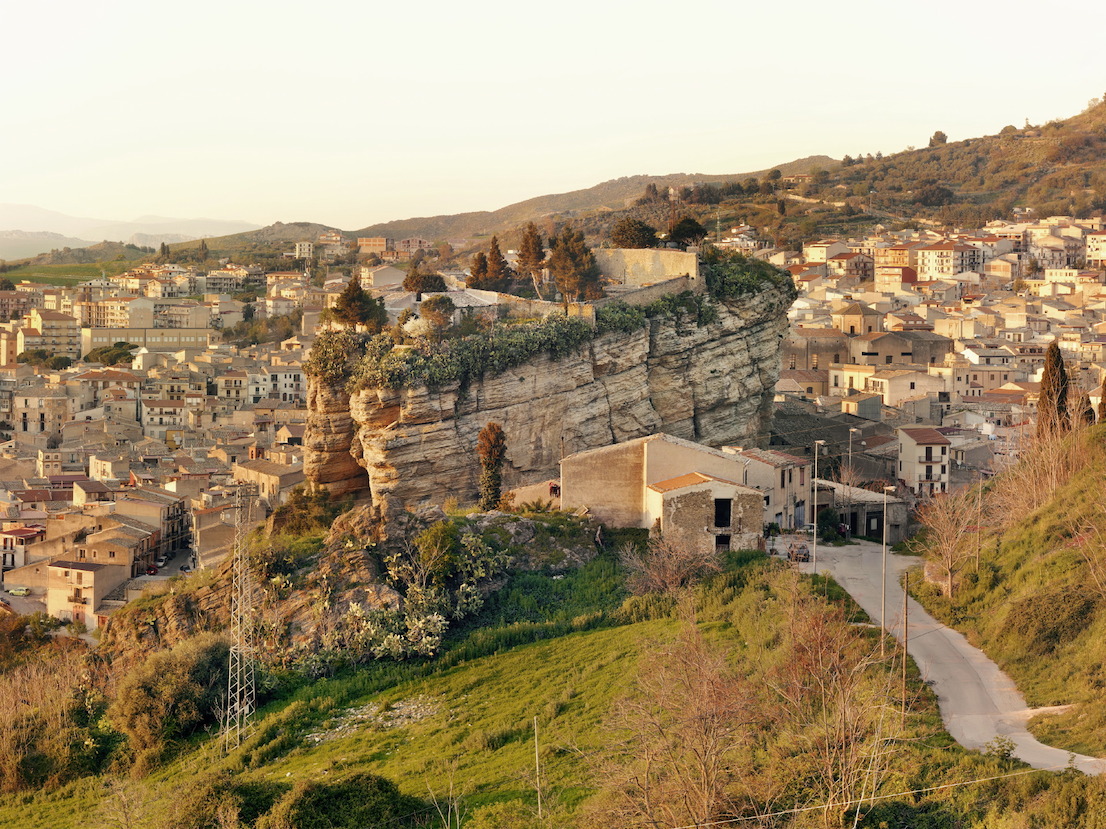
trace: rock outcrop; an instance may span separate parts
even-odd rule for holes
[[[786,310],[791,298],[785,288],[771,287],[756,295],[717,303],[718,320],[701,326],[689,315],[654,317],[641,329],[599,335],[562,359],[542,357],[494,376],[488,375],[462,389],[457,383],[438,388],[365,388],[349,396],[340,386],[309,379],[305,473],[310,484],[340,494],[357,491],[367,483],[374,506],[381,516],[418,504],[439,503],[452,494],[463,502],[476,500],[479,470],[475,449],[479,430],[491,420],[501,424],[507,437],[507,462],[503,471],[505,488],[557,477],[559,460],[568,454],[660,432],[712,445],[756,443],[765,437],[774,384],[778,378],[780,341],[787,325]]]

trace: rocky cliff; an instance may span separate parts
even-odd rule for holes
[[[523,365],[461,385],[455,382],[435,389],[423,385],[401,388],[367,387],[347,395],[343,383],[309,378],[305,473],[310,484],[340,494],[369,492],[379,514],[455,496],[463,502],[475,500],[480,469],[474,450],[480,429],[491,420],[502,424],[508,443],[503,485],[510,487],[556,477],[561,456],[659,432],[713,445],[755,443],[763,434],[779,369],[779,348],[791,295],[786,287],[770,286],[756,295],[716,302],[717,319],[699,326],[692,314],[677,313],[652,317],[636,331],[605,333],[580,345],[572,354],[558,359],[541,356]]]

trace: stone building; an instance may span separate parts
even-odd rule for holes
[[[564,509],[586,508],[595,518],[613,526],[646,528],[696,548],[729,549],[756,547],[764,526],[764,498],[762,492],[737,482],[745,475],[745,464],[738,456],[664,434],[658,434],[614,445],[576,453],[561,461],[561,504]]]

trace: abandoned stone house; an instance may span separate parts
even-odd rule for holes
[[[644,528],[661,533],[687,547],[700,550],[756,548],[763,533],[763,493],[742,484],[744,465],[737,456],[665,434],[659,434],[570,455],[561,461],[561,505],[568,510],[586,507],[595,518],[612,526]]]

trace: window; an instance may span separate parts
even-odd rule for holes
[[[891,364],[893,359],[892,355],[887,355],[885,358],[885,363],[887,364]]]
[[[731,546],[731,536],[727,534],[717,535],[715,540],[716,542],[716,552],[725,552],[730,550]]]
[[[714,527],[729,527],[732,522],[732,499],[714,499],[714,506],[715,515],[714,522]]]

